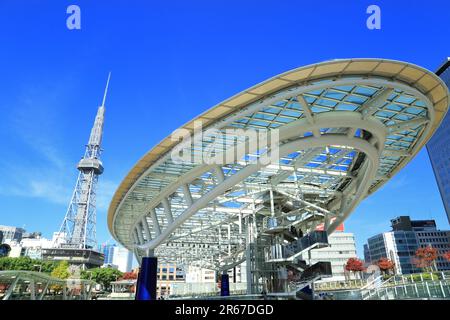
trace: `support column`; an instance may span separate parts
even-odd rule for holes
[[[30,300],[36,300],[36,283],[34,279],[30,280],[29,289],[30,287]]]
[[[246,260],[246,270],[247,290],[247,294],[252,294],[253,292],[253,280],[252,265],[253,267],[252,260],[250,244],[248,243],[247,242],[246,252],[245,250]]]
[[[136,292],[135,300],[156,300],[157,284],[157,258],[152,256],[147,257],[143,257],[142,260],[140,270],[137,281]]]
[[[225,270],[224,272],[221,276],[221,296],[228,296],[230,295],[229,280],[229,276]]]

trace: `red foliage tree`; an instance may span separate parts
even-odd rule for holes
[[[447,252],[443,254],[443,258],[450,262],[450,251],[447,251]]]
[[[384,257],[383,257],[379,259],[376,264],[382,271],[382,272],[387,273],[390,271],[388,270],[393,270],[395,265],[392,261]]]
[[[356,274],[354,275],[360,274],[361,277],[361,272],[365,270],[364,263],[360,259],[356,258],[349,258],[345,266],[344,267],[346,271],[354,272]]]
[[[414,260],[413,261],[415,266],[418,268],[424,269],[431,268],[435,261],[438,257],[438,251],[437,249],[430,246],[419,248],[416,251]]]
[[[349,258],[345,266],[345,270],[350,271],[356,272],[363,271],[365,270],[364,265],[364,264],[360,259],[356,258]]]
[[[124,280],[132,280],[137,279],[137,273],[131,272],[126,272],[122,275],[121,279]]]

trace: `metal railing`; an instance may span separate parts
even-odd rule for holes
[[[220,290],[215,282],[209,283],[173,283],[171,287],[171,297],[195,297],[200,296],[204,297],[211,296],[215,296],[219,294]],[[229,283],[230,293],[234,295],[245,294],[247,289],[247,283]]]
[[[404,275],[395,275],[386,280],[377,287],[362,292],[362,300],[383,299],[450,299],[450,272],[432,272],[430,273],[424,273]]]
[[[352,288],[348,285],[327,284],[323,283],[315,285],[315,292],[331,296],[337,300],[384,300],[431,299],[450,299],[450,272],[434,272],[430,273],[423,273],[403,275],[394,275],[382,282],[382,277],[378,277],[371,281],[367,281],[367,283],[359,288]],[[354,285],[363,284],[363,280],[360,282],[354,280]]]

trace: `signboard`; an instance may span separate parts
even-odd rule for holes
[[[315,229],[317,231],[324,231],[324,223],[320,223],[322,224],[317,225]],[[343,223],[339,225],[335,230],[336,231],[340,232],[344,232],[344,225]],[[334,222],[336,218],[335,217],[330,219],[330,223],[332,223]]]

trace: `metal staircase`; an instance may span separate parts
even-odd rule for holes
[[[308,197],[312,195],[295,196],[279,190],[270,190],[261,194],[257,210],[258,214],[247,217],[250,232],[246,249],[248,294],[259,294],[264,292],[271,296],[276,297],[304,299],[313,299],[313,282],[322,278],[331,276],[331,263],[325,262],[311,263],[311,251],[317,249],[329,246],[327,232],[316,230],[316,226],[324,221],[324,209],[310,203],[303,199],[304,196]]]
[[[266,263],[271,264],[276,268],[283,269],[287,271],[288,276],[286,280],[288,293],[295,296],[298,299],[308,300],[313,299],[312,283],[323,278],[332,276],[331,262],[320,262],[310,265],[305,261],[299,259],[300,256],[309,252],[312,250],[328,246],[328,239],[326,231],[313,231],[301,237],[297,238],[293,235],[291,241],[287,240],[287,244],[275,244],[266,249]],[[280,234],[285,234],[287,230],[278,228]]]

